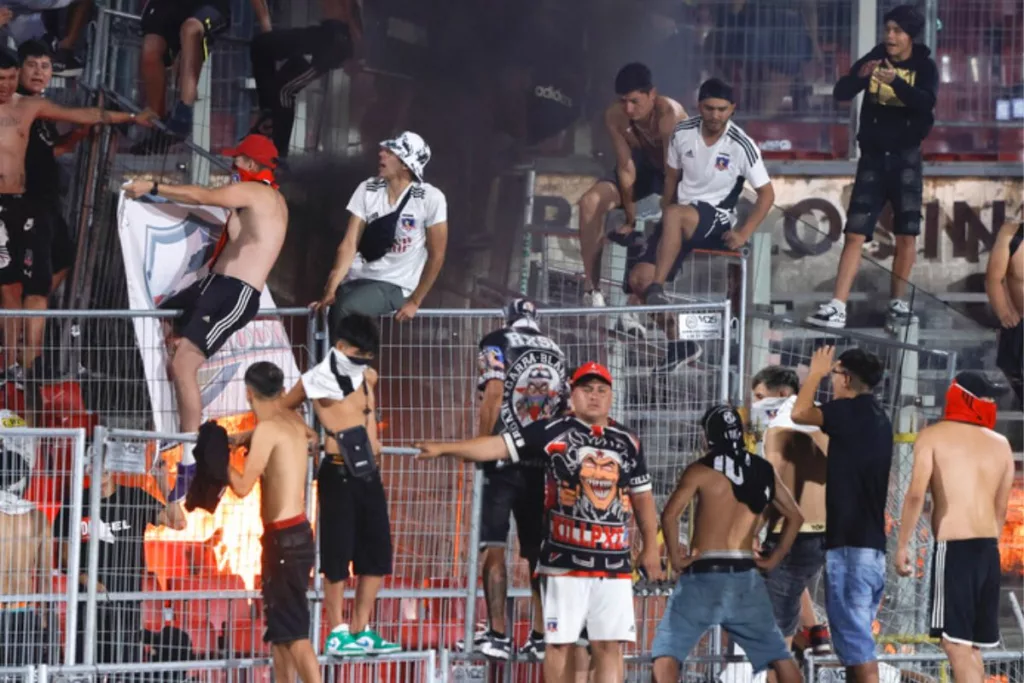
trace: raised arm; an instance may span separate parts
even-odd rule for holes
[[[791,416],[793,423],[820,427],[824,425],[824,412],[814,404],[814,398],[820,383],[831,372],[834,359],[835,350],[833,346],[822,346],[813,353],[808,375],[801,387],[792,410]]]
[[[250,0],[250,4],[252,8],[261,31],[266,32],[270,32],[272,28],[271,18],[269,9],[265,0]]]
[[[232,183],[215,188],[210,188],[193,185],[169,185],[152,181],[139,180],[126,184],[123,188],[127,197],[134,199],[146,195],[159,196],[179,204],[214,206],[234,210],[252,207],[262,192],[274,192],[270,188],[259,183]]]
[[[851,100],[869,85],[871,75],[881,61],[877,59],[869,59],[870,53],[858,60],[851,68],[848,74],[840,78],[834,87],[833,94],[834,99],[842,102]]]
[[[1021,321],[1021,316],[1010,300],[1005,282],[1010,260],[1010,245],[1017,228],[1016,223],[1006,222],[1000,227],[991,250],[986,270],[985,287],[990,305],[1004,328],[1013,328]]]
[[[242,472],[229,465],[228,470],[228,475],[230,487],[234,494],[240,498],[244,497],[250,493],[256,482],[265,470],[272,452],[276,444],[276,439],[271,427],[265,424],[257,426],[254,432],[248,455],[245,460],[244,468]]]
[[[35,101],[37,105],[36,117],[51,120],[84,125],[137,123],[141,125],[149,125],[150,117],[126,112],[109,111],[97,108],[69,108],[63,107],[47,99],[41,98]]]
[[[914,447],[912,475],[909,487],[904,495],[898,536],[897,551],[895,562],[897,572],[903,576],[909,576],[913,570],[908,558],[908,547],[922,512],[932,475],[934,463],[934,449],[930,432],[926,429],[919,434]]]

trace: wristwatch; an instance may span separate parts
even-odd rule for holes
[[[158,194],[158,189],[159,185],[157,181],[153,181],[153,186],[149,192],[148,194],[149,194],[153,196],[157,196]]]

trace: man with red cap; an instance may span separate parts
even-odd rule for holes
[[[585,628],[588,634],[595,670],[594,681],[622,680],[623,643],[636,641],[632,583],[630,519],[634,510],[643,540],[640,564],[652,582],[664,578],[657,541],[658,523],[650,476],[637,435],[608,417],[612,401],[612,376],[606,367],[590,361],[573,373],[570,414],[560,417],[539,419],[521,428],[512,425],[505,433],[453,443],[418,443],[421,460],[449,455],[468,461],[539,461],[545,468],[545,505],[546,519],[537,572],[541,576],[546,648],[543,677],[551,683],[568,683],[575,678],[570,655]]]
[[[169,371],[177,397],[180,432],[196,433],[202,421],[202,402],[197,373],[203,363],[217,352],[232,335],[251,321],[258,311],[262,291],[283,245],[288,223],[288,207],[275,181],[273,171],[277,164],[278,152],[272,141],[265,136],[253,134],[245,137],[236,148],[223,150],[222,154],[233,158],[234,182],[215,188],[187,185],[176,186],[148,180],[139,180],[124,185],[127,198],[136,199],[149,195],[184,204],[222,207],[230,211],[221,244],[209,275],[161,303],[161,308],[183,310],[182,315],[174,319],[169,352],[171,357]],[[186,444],[178,470],[177,482],[169,502],[183,501],[196,468],[190,445]]]
[[[998,542],[1005,522],[1014,475],[1014,460],[1008,439],[994,431],[997,411],[994,388],[982,374],[962,371],[947,390],[943,419],[919,432],[915,443],[912,479],[904,498],[895,567],[900,576],[909,576],[917,571],[917,562],[911,560],[909,544],[917,535],[917,526],[928,491],[933,495],[931,527],[936,543],[932,568],[932,604],[931,635],[939,639],[949,659],[956,681],[983,681],[984,669],[980,649],[999,645],[1000,556]]]

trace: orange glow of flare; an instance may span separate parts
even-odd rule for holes
[[[177,531],[164,527],[148,529],[145,535],[146,541],[173,541],[212,545],[217,567],[221,572],[240,576],[247,590],[256,590],[256,577],[261,574],[261,538],[263,530],[260,513],[261,489],[258,481],[248,496],[240,499],[229,488],[225,491],[214,514],[198,509],[186,514],[187,524],[185,530]],[[231,436],[255,427],[255,417],[250,413],[216,419]],[[242,471],[247,449],[240,447],[231,449],[231,466]],[[164,457],[170,466],[180,461],[181,446],[152,456]],[[157,497],[161,497],[149,476],[143,481],[133,482]],[[161,568],[154,568],[159,575]]]
[[[1019,484],[1011,490],[1009,501],[1007,517],[1000,539],[1001,570],[1005,574],[1015,573],[1019,575],[1024,575],[1024,485]]]

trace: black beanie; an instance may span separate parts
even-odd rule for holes
[[[906,4],[895,7],[884,16],[884,22],[892,21],[896,23],[903,31],[909,35],[912,40],[916,40],[925,26],[925,17],[912,5]]]

